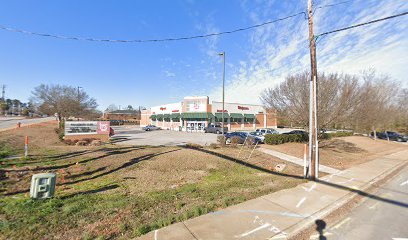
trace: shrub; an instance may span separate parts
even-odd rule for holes
[[[235,136],[231,138],[231,144],[232,146],[236,146],[239,142],[241,139],[240,137],[236,136]]]
[[[218,144],[222,147],[225,146],[226,140],[224,136],[217,136],[217,140]]]
[[[268,134],[266,135],[265,136],[265,143],[267,144],[274,145],[281,144],[289,142],[304,142],[308,140],[308,136],[303,134]]]
[[[198,144],[192,143],[188,143],[184,146],[187,148],[196,149],[200,149],[204,147]]]
[[[335,133],[330,133],[328,134],[332,137],[340,137],[353,136],[353,132],[337,132]]]
[[[212,149],[217,149],[218,147],[218,145],[214,143],[212,143],[208,146]]]

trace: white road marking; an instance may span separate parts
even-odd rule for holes
[[[272,225],[268,223],[265,224],[261,225],[261,226],[256,228],[252,230],[247,232],[240,235],[238,236],[240,237],[244,237],[249,235],[257,231],[261,230],[270,226]]]
[[[408,180],[406,181],[401,183],[400,186],[404,186],[404,185],[408,184]]]
[[[408,240],[408,238],[391,238],[394,240]]]
[[[350,220],[350,217],[347,218],[343,220],[339,223],[332,228],[335,229],[339,228],[344,224]]]
[[[306,192],[310,192],[316,187],[316,183],[314,183],[309,189],[305,187],[302,186],[302,187]]]
[[[157,239],[158,230],[155,230],[154,235],[154,239],[157,240],[158,238]]]
[[[306,197],[304,197],[297,203],[296,208],[299,208],[303,203],[306,199]]]
[[[368,207],[370,209],[375,209],[378,204],[379,206],[380,202],[378,202],[374,204],[373,205]]]

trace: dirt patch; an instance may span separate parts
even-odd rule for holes
[[[320,161],[321,164],[338,169],[343,170],[348,168],[392,153],[396,151],[401,151],[407,149],[408,145],[380,140],[374,140],[368,137],[354,136],[349,137],[335,138],[331,140],[322,141],[319,145]],[[287,144],[275,145],[263,145],[262,147],[271,149],[303,159],[304,149],[304,144],[300,143],[285,143]]]

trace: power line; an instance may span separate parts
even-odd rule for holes
[[[347,30],[354,28],[360,27],[366,25],[367,25],[378,22],[388,20],[394,18],[403,16],[408,14],[408,11],[399,14],[393,15],[386,17],[378,19],[373,20],[371,21],[358,24],[352,25],[351,26],[338,29],[337,29],[319,34],[315,36],[316,38],[333,33],[334,33]]]
[[[226,31],[201,35],[190,36],[184,37],[171,38],[155,39],[132,39],[128,40],[112,39],[99,39],[95,38],[75,37],[60,35],[51,34],[34,32],[9,27],[0,25],[0,29],[12,32],[16,32],[24,34],[44,37],[48,37],[60,39],[71,40],[84,41],[99,42],[122,43],[139,43],[156,42],[175,41],[186,40],[210,37],[224,35],[248,30],[265,26],[274,23],[296,17],[303,14],[306,18],[306,12],[302,11],[292,15],[265,22],[247,27],[235,29],[235,30]]]

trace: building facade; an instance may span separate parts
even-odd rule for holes
[[[221,124],[222,120],[222,102],[214,101],[210,103],[208,96],[200,96],[198,97],[185,97],[182,102],[168,104],[152,107],[141,112],[141,126],[145,126],[150,124],[158,126],[164,129],[180,131],[204,131],[204,128],[213,123],[217,124]],[[224,124],[230,131],[237,130],[253,130],[258,128],[277,127],[276,113],[272,112],[266,112],[262,105],[258,105],[235,103],[229,103],[225,102],[224,106]]]

